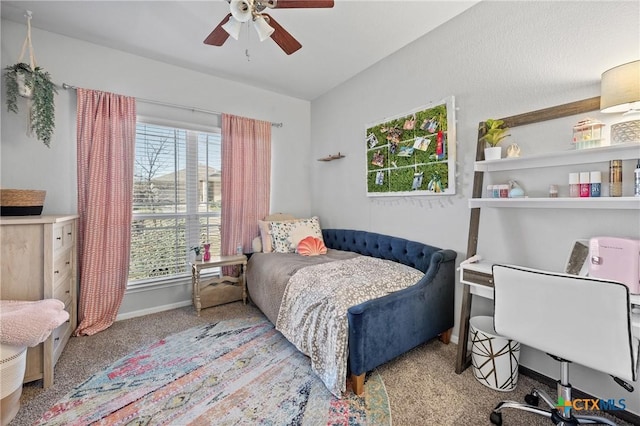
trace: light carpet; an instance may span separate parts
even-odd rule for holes
[[[262,316],[228,320],[200,326],[175,334],[136,351],[89,378],[74,389],[45,413],[36,424],[48,425],[123,424],[209,424],[224,425],[251,424],[278,425],[282,424],[391,425],[389,402],[381,377],[375,371],[367,376],[364,397],[359,397],[350,392],[342,399],[335,398],[311,370],[310,361],[292,345]]]

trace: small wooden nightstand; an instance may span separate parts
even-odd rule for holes
[[[192,294],[193,302],[197,315],[200,316],[200,310],[206,308],[235,301],[242,300],[246,305],[247,293],[246,288],[245,273],[247,258],[245,255],[232,255],[230,256],[221,256],[213,257],[208,261],[199,261],[191,262],[192,280]],[[240,277],[223,276],[221,272],[219,277],[214,278],[201,282],[200,277],[202,269],[236,265],[240,266]]]

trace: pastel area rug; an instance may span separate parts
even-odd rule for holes
[[[265,317],[257,317],[225,321],[193,328],[166,338],[132,353],[82,383],[46,412],[36,424],[47,425],[82,425],[93,424],[116,425],[208,425],[391,425],[388,397],[379,373],[374,371],[366,377],[364,397],[359,397],[350,392],[342,399],[335,398],[311,370],[310,361],[283,337]]]

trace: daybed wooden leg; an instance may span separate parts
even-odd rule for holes
[[[450,328],[439,336],[439,339],[445,344],[449,344],[450,342],[451,337],[453,328]]]
[[[355,395],[361,396],[364,392],[364,385],[366,373],[362,373],[364,374],[358,375],[351,374],[352,389]]]

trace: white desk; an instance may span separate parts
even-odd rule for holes
[[[461,264],[460,268],[460,282],[465,285],[469,285],[471,294],[492,300],[494,295],[492,269],[492,265],[498,262],[482,260],[481,262]],[[640,336],[640,315],[633,315],[632,320],[633,336]],[[640,309],[640,294],[630,294],[630,299],[633,309]],[[463,338],[461,335],[459,338]]]

